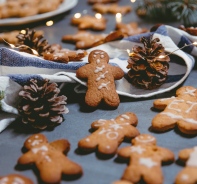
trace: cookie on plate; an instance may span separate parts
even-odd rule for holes
[[[152,128],[153,130],[162,132],[174,128],[176,125],[180,131],[185,134],[197,134],[197,118],[196,114],[197,110],[197,89],[191,86],[183,86],[176,91],[176,97],[167,98],[155,100],[153,105],[155,106],[153,107],[159,110],[162,110],[162,112],[158,114],[153,118],[152,123]]]
[[[74,17],[71,19],[71,23],[78,26],[78,29],[90,29],[98,31],[102,31],[106,29],[106,24],[107,20],[103,17],[102,17],[99,19],[93,16],[88,15],[84,15],[84,16],[78,18]]]
[[[148,29],[139,27],[137,23],[133,22],[128,23],[124,24],[126,23],[117,23],[116,26],[116,30],[120,31],[126,36],[131,36],[143,33],[148,32]]]
[[[109,13],[114,14],[119,13],[124,14],[128,13],[132,10],[131,6],[119,6],[119,5],[115,3],[111,4],[102,4],[98,3],[98,4],[93,5],[93,10],[102,14]]]
[[[62,41],[65,42],[69,42],[76,43],[76,48],[79,49],[86,49],[91,48],[94,43],[104,39],[106,36],[106,34],[96,34],[85,31],[81,31],[83,30],[79,31],[78,33],[70,35],[65,35],[62,37]]]

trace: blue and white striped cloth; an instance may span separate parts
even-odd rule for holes
[[[87,63],[87,57],[84,58],[82,62],[70,62],[67,64],[53,62],[45,60],[41,58],[24,53],[15,51],[14,50],[2,47],[0,50],[0,90],[5,91],[5,96],[2,102],[2,110],[9,113],[18,114],[16,106],[18,101],[18,93],[26,83],[28,81],[32,78],[40,80],[47,78],[52,82],[63,83],[75,83],[78,85],[86,86],[86,82],[76,78],[75,72],[80,67]],[[110,42],[90,49],[88,52],[95,49],[100,49],[105,51],[110,55],[110,64],[115,64],[122,68],[125,74],[128,72],[127,65],[128,56],[127,49],[131,50],[134,45],[141,45],[140,40],[141,36],[148,37],[153,33],[153,38],[158,37],[167,52],[172,52],[179,48],[183,47],[186,43],[188,45],[197,40],[197,37],[190,35],[183,31],[170,26],[162,25],[154,32],[133,36],[117,41]],[[181,84],[187,77],[194,66],[195,60],[193,56],[197,56],[197,48],[192,45],[175,52],[171,57],[168,79],[162,86],[157,89],[151,90],[145,90],[136,88],[129,83],[125,77],[120,80],[116,81],[116,88],[119,95],[135,98],[144,98],[169,91]],[[9,123],[16,117],[0,119],[0,132],[9,125]],[[76,87],[76,92],[82,92],[77,89],[82,89]]]

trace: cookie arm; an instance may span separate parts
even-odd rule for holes
[[[171,103],[171,101],[173,101],[175,97],[171,97],[171,98],[162,99],[158,99],[153,102],[154,109],[155,108],[159,110],[164,110],[167,106],[167,105]]]
[[[124,71],[119,67],[115,66],[111,66],[112,76],[113,74],[114,80],[118,80],[122,78],[124,75]]]
[[[126,146],[128,147],[124,147],[118,150],[117,154],[118,156],[118,158],[120,158],[124,160],[128,160],[131,156],[132,152],[131,150],[131,146]]]
[[[26,153],[21,156],[18,160],[18,164],[24,165],[31,164],[35,162],[34,155],[34,153],[33,155],[31,151],[30,151]]]
[[[170,162],[174,161],[175,157],[174,159],[174,153],[170,150],[165,148],[159,147],[158,146],[159,156],[161,156],[161,158],[162,162],[167,163],[165,162]]]
[[[67,140],[63,139],[61,140],[57,140],[50,143],[50,147],[51,146],[57,150],[62,152],[67,153],[70,149],[70,144]]]
[[[193,150],[193,148],[187,148],[189,149],[184,149],[180,151],[179,152],[178,156],[179,160],[183,161],[181,162],[186,162],[190,156],[190,155]]]
[[[89,72],[90,68],[88,65],[87,65],[80,67],[76,72],[76,76],[79,78],[83,79],[87,79],[88,77]]]

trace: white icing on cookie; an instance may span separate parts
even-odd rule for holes
[[[35,155],[38,151],[48,151],[48,150],[47,146],[43,145],[43,146],[37,148],[33,148],[32,151]]]
[[[0,179],[0,184],[7,184],[7,183],[9,179],[6,177],[4,177]]]
[[[184,94],[188,94],[192,96],[195,96],[196,89],[191,89],[191,90],[186,87],[186,92],[184,92]]]
[[[109,72],[107,71],[104,73],[100,74],[98,78],[95,80],[98,81],[101,79],[104,79],[106,74]]]
[[[141,135],[135,138],[138,142],[144,143],[147,143],[155,141],[155,138],[151,136],[147,136],[146,139],[145,139],[143,135]]]
[[[197,103],[195,102],[186,101],[188,102],[185,102],[191,106],[184,112],[189,113],[195,105],[197,105]]]
[[[107,88],[105,89],[109,90],[107,86],[110,82],[110,81],[106,83],[101,83],[101,84],[98,88],[99,90],[103,88]]]
[[[12,184],[25,184],[25,183],[21,178],[17,177],[15,177],[12,182]]]
[[[97,66],[94,72],[95,73],[101,72],[105,67],[105,65],[103,65],[100,67]]]
[[[158,165],[158,163],[153,161],[152,158],[143,158],[143,157],[139,159],[139,163],[142,165],[147,166],[145,167],[152,168],[154,166]]]
[[[131,118],[127,115],[125,114],[124,114],[123,114],[120,116],[128,120]]]
[[[131,146],[131,147],[130,151],[133,152],[138,152],[136,153],[141,154],[146,150],[139,145],[137,146]]]
[[[195,148],[194,146],[194,150],[190,153],[190,156],[186,163],[186,167],[187,166],[197,167],[197,145]]]
[[[181,180],[186,181],[190,178],[189,177],[187,174],[182,174],[181,176]]]
[[[180,115],[176,115],[170,112],[161,112],[160,114],[168,116],[171,118],[179,120],[182,120],[189,123],[197,124],[197,121],[191,118],[185,118]]]
[[[167,107],[169,109],[174,110],[178,112],[181,112],[181,109],[179,109],[172,106],[175,105],[179,105],[179,104],[184,102],[184,100],[178,100],[176,99],[172,101]]]

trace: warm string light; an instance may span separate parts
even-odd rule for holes
[[[101,19],[102,17],[103,16],[99,13],[96,13],[95,16],[97,19]]]
[[[55,23],[51,20],[46,22],[46,26],[51,26]]]
[[[116,22],[119,23],[121,23],[122,19],[122,14],[120,13],[116,13],[115,18],[116,18]]]
[[[179,50],[181,50],[186,47],[190,46],[194,45],[192,46],[197,46],[197,42],[194,42],[188,45],[186,43],[184,46],[173,51],[168,54],[164,55],[160,55],[159,58],[161,58],[161,59],[166,57],[170,55]]]
[[[197,46],[197,41],[195,42],[194,42],[188,45],[186,43],[184,46],[173,51],[168,54],[164,55],[160,55],[158,58],[162,59],[170,55],[179,50],[181,50],[186,47],[190,46],[194,45],[192,46]],[[131,53],[129,49],[126,50],[129,56],[129,57],[133,56],[134,53],[132,51]]]
[[[132,4],[133,3],[137,1],[136,0],[130,0]]]

